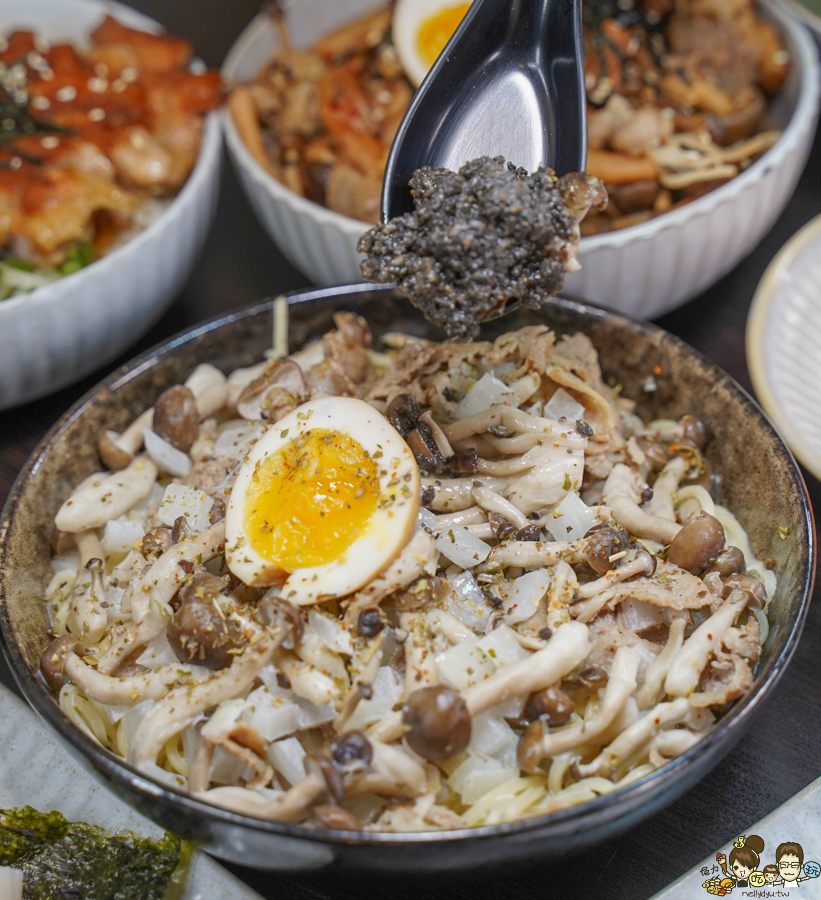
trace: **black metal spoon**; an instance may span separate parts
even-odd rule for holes
[[[423,166],[441,166],[456,170],[469,160],[483,156],[500,156],[531,171],[543,165],[552,167],[559,175],[584,169],[586,158],[586,123],[581,14],[581,0],[474,0],[460,25],[416,93],[393,142],[384,177],[381,209],[383,222],[414,209],[408,183],[414,171]]]

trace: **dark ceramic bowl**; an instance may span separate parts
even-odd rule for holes
[[[208,360],[226,371],[258,361],[271,341],[271,303],[214,321],[171,341],[109,377],[62,418],[30,458],[9,497],[0,527],[0,624],[6,652],[19,685],[33,707],[116,792],[158,822],[224,859],[268,869],[339,867],[432,870],[490,864],[536,854],[545,860],[622,831],[675,799],[706,774],[744,735],[791,658],[802,628],[811,591],[814,535],[806,489],[794,460],[758,407],[731,378],[677,339],[653,326],[562,299],[541,313],[518,314],[495,323],[487,335],[543,321],[559,332],[586,331],[598,349],[604,373],[623,385],[625,395],[636,399],[644,419],[693,413],[705,421],[711,434],[707,455],[722,479],[722,499],[738,516],[750,536],[754,552],[772,562],[779,584],[771,608],[771,627],[753,687],[704,741],[659,771],[611,795],[565,811],[493,827],[434,834],[364,834],[311,830],[300,826],[266,822],[206,805],[149,779],[91,741],[65,717],[37,673],[38,658],[48,639],[49,622],[41,597],[50,576],[50,541],[54,514],[75,483],[99,467],[95,439],[102,429],[122,430],[167,387],[183,380],[197,364]],[[332,327],[332,312],[353,308],[365,316],[377,337],[389,329],[429,336],[432,330],[404,303],[387,291],[362,285],[294,295],[290,309],[292,348]],[[642,390],[651,373],[658,387],[652,394]],[[778,525],[788,528],[786,540],[779,537]]]

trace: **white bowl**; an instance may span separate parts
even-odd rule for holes
[[[785,132],[773,148],[741,175],[698,200],[646,223],[616,232],[583,238],[579,252],[582,271],[566,279],[565,292],[626,314],[648,318],[662,314],[707,288],[750,252],[770,228],[790,198],[807,159],[816,128],[821,76],[815,46],[802,26],[780,10],[767,6],[763,14],[778,26],[794,62],[788,80],[771,107],[771,117]],[[368,226],[296,195],[273,178],[250,155],[226,110],[224,122],[229,152],[250,201],[260,221],[288,259],[318,286],[362,281],[356,242]],[[306,47],[337,25],[384,4],[370,0],[304,0],[287,8],[288,19],[296,46]],[[222,73],[229,86],[253,76],[280,44],[269,16],[260,13],[243,32],[227,56]]]
[[[30,293],[0,302],[0,410],[34,399],[70,384],[112,360],[137,339],[158,319],[185,282],[207,234],[217,201],[221,163],[221,128],[218,114],[211,114],[206,121],[198,161],[180,193],[152,225],[120,248],[78,272]],[[6,2],[0,3],[0,31],[7,34],[18,28],[29,28],[51,40],[63,39],[82,45],[107,12],[127,26],[156,32],[159,24],[119,3],[96,0],[26,0],[25,4]]]

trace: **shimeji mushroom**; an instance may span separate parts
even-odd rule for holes
[[[153,407],[145,411],[120,434],[110,430],[103,432],[98,441],[98,449],[101,459],[109,470],[118,471],[128,467],[143,444],[144,430],[155,428],[154,416],[155,412]],[[196,405],[196,412],[200,420],[208,417],[225,405],[228,397],[228,383],[224,375],[215,367],[209,364],[201,364],[196,368],[185,382],[185,386],[193,395]]]
[[[641,490],[638,475],[623,463],[617,463],[606,479],[603,491],[603,502],[610,507],[614,520],[626,528],[628,532],[640,538],[656,540],[663,544],[670,544],[681,529],[681,525],[662,517],[651,515],[639,507],[637,500]]]
[[[637,676],[641,658],[636,650],[622,645],[616,652],[600,707],[591,717],[582,722],[574,724],[552,734],[535,734],[542,725],[540,720],[529,727],[520,740],[519,760],[524,770],[533,773],[542,758],[566,752],[598,736],[611,724],[624,707],[637,685]]]
[[[687,620],[684,615],[678,615],[670,622],[667,642],[664,647],[646,669],[643,683],[634,696],[639,710],[643,711],[657,702],[663,692],[665,680],[671,660],[675,657],[683,643]]]
[[[236,402],[237,410],[240,416],[248,420],[274,422],[309,398],[309,393],[303,372],[299,365],[291,359],[282,359],[272,363],[268,363],[265,369],[243,389]]]
[[[720,645],[724,633],[732,625],[749,601],[749,595],[741,590],[733,590],[727,600],[689,636],[672,659],[664,683],[666,693],[672,697],[686,697],[691,695],[697,688],[701,675],[711,656]]]
[[[260,670],[269,662],[287,633],[286,627],[279,623],[274,627],[257,633],[243,652],[236,657],[229,668],[218,671],[205,680],[191,685],[181,684],[174,688],[152,708],[138,726],[129,749],[129,762],[137,767],[156,762],[158,754],[168,740],[185,729],[200,715],[224,701],[232,699],[251,687]]]
[[[623,731],[589,763],[583,764],[576,762],[571,766],[571,772],[577,781],[589,777],[601,777],[612,779],[617,768],[655,737],[658,732],[671,728],[686,717],[690,709],[689,702],[684,698],[679,698],[670,702],[659,703]]]
[[[554,684],[571,671],[586,658],[590,649],[588,628],[576,622],[569,622],[560,626],[552,636],[544,648],[515,663],[500,668],[485,679],[459,693],[471,717],[514,697],[527,695]],[[368,738],[388,742],[400,739],[404,733],[402,712],[394,712],[372,726],[367,733]]]
[[[60,531],[74,533],[95,529],[103,526],[110,520],[121,516],[149,494],[158,474],[157,466],[145,455],[137,456],[124,470],[86,479],[63,504],[55,517],[55,525]]]

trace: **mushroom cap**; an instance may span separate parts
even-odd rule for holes
[[[455,691],[443,685],[432,685],[413,691],[408,697],[403,707],[403,722],[407,729],[406,738],[411,748],[422,757],[431,761],[440,761],[452,758],[465,750],[470,740],[472,725],[471,717],[464,699]]]

